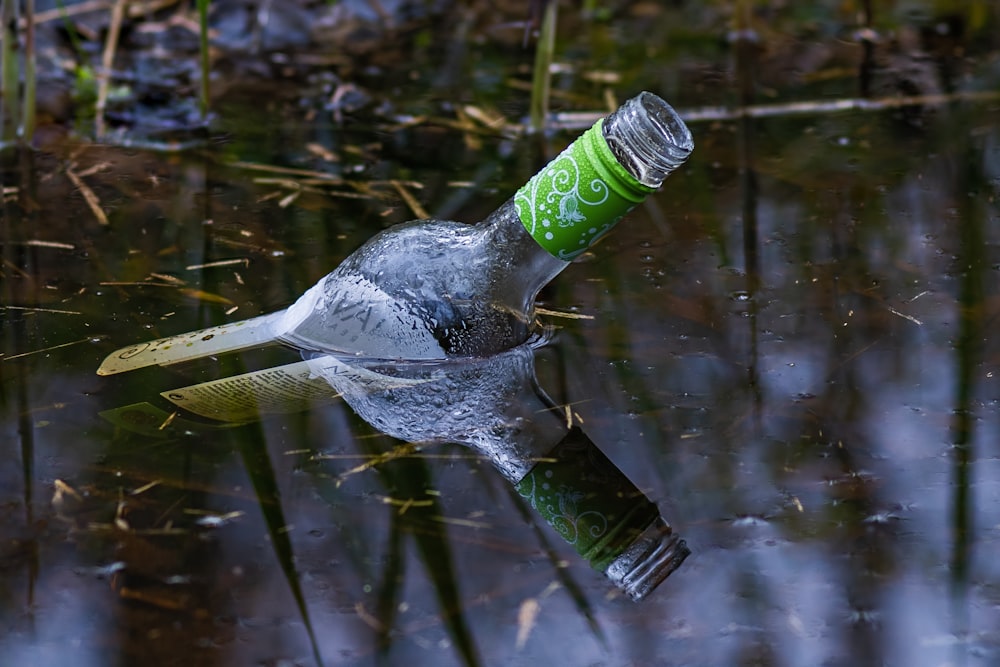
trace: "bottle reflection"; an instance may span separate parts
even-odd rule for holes
[[[539,385],[535,371],[535,354],[542,341],[534,341],[491,356],[420,360],[392,361],[318,354],[296,363],[268,368],[163,392],[161,396],[180,409],[168,412],[145,402],[103,412],[102,416],[122,427],[149,434],[176,428],[197,430],[223,428],[249,422],[269,413],[298,411],[339,397],[375,429],[403,441],[422,444],[453,443],[468,446],[487,458],[539,515],[587,561],[633,599],[641,600],[683,562],[690,552],[651,502],[599,449]]]
[[[329,383],[362,419],[386,434],[408,442],[466,444],[487,458],[541,517],[587,561],[633,599],[643,599],[685,560],[690,551],[651,502],[597,447],[580,428],[570,425],[564,413],[539,386],[535,372],[535,348],[523,345],[490,357],[408,362],[359,360],[323,355],[306,360],[312,372]]]

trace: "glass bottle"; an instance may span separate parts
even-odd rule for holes
[[[569,425],[566,417],[539,385],[534,372],[535,349],[530,342],[488,357],[465,357],[440,360],[386,361],[318,355],[305,361],[315,376],[326,380],[360,417],[382,432],[402,440],[424,444],[451,443],[467,445],[487,458],[530,504],[592,567],[606,575],[617,587],[635,601],[645,597],[685,560],[690,552],[653,504],[596,446],[579,427]]]
[[[533,303],[539,290],[617,223],[620,218],[661,185],[667,175],[683,163],[694,147],[690,132],[675,111],[657,95],[643,91],[584,133],[487,218],[474,226],[436,219],[399,224],[374,236],[288,308],[273,314],[123,348],[108,357],[97,372],[106,375],[156,364],[165,365],[278,341],[302,350],[396,359],[433,359],[494,353],[525,342],[535,325]]]

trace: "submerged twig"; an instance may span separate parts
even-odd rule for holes
[[[8,356],[0,356],[0,361],[8,361],[36,354],[43,353],[87,342],[91,342],[103,338],[103,336],[97,337],[90,337],[56,345],[45,348],[30,351]],[[69,313],[72,314],[81,314],[79,313]],[[12,308],[8,306],[7,308]]]
[[[847,98],[836,100],[809,101],[755,105],[733,108],[720,106],[678,110],[678,114],[688,123],[730,121],[746,118],[784,117],[855,111],[882,111],[906,107],[939,106],[954,102],[979,102],[1000,100],[1000,91],[960,91],[955,93],[906,96],[892,96],[880,98]],[[554,125],[560,129],[571,130],[588,128],[605,114],[601,112],[564,112],[554,116]]]
[[[416,500],[412,498],[401,499],[390,496],[375,496],[381,500],[383,504],[390,505],[398,508],[398,514],[403,515],[410,507],[432,507],[435,503],[434,499],[422,500]]]
[[[342,473],[336,477],[336,484],[338,487],[349,477],[368,470],[393,460],[410,456],[419,449],[417,443],[404,443],[387,452],[370,458],[364,462]]]
[[[78,311],[74,311],[58,309],[53,309],[38,307],[18,306],[9,305],[1,307],[4,310],[17,310],[35,312],[41,312],[61,314],[79,315],[83,313]]]
[[[91,188],[86,184],[75,170],[75,164],[71,164],[66,170],[67,176],[74,185],[80,192],[88,206],[98,221],[102,225],[109,225],[109,221],[100,204],[100,200]]]

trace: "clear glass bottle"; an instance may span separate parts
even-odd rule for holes
[[[436,219],[401,224],[378,233],[284,311],[126,348],[111,354],[98,371],[102,376],[154,364],[169,364],[278,341],[303,350],[397,359],[428,359],[491,354],[525,342],[534,326],[533,302],[539,290],[661,184],[668,174],[682,164],[694,147],[690,132],[675,111],[658,96],[644,91],[584,133],[485,220],[474,225]]]
[[[465,444],[485,456],[531,505],[579,554],[633,600],[641,600],[681,564],[691,551],[662,517],[658,509],[589,439],[583,431],[567,423],[565,412],[557,407],[538,384],[534,370],[535,350],[531,344],[523,344],[491,356],[396,362],[318,355],[306,361],[313,373],[329,382],[358,415],[384,433],[408,442]]]

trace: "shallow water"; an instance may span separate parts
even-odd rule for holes
[[[137,434],[115,427],[100,412],[158,398],[160,392],[252,367],[296,360],[277,349],[208,364],[100,377],[94,372],[106,353],[132,343],[284,308],[378,228],[414,217],[400,187],[437,217],[474,221],[502,203],[572,132],[534,141],[399,119],[420,106],[444,114],[453,107],[437,104],[467,86],[509,113],[524,110],[526,92],[499,94],[502,57],[462,66],[430,49],[423,75],[437,82],[415,100],[419,82],[399,83],[392,114],[360,110],[343,126],[326,114],[312,119],[293,103],[250,106],[235,95],[219,114],[226,140],[177,155],[95,145],[6,164],[3,220],[0,508],[0,648],[4,665],[148,665],[536,665],[990,665],[1000,660],[1000,404],[1000,352],[993,337],[1000,258],[1000,129],[996,99],[958,100],[916,108],[833,112],[825,104],[855,93],[858,77],[835,71],[839,55],[808,72],[806,54],[846,47],[844,39],[804,38],[799,17],[779,16],[754,55],[721,45],[726,23],[690,9],[683,30],[671,10],[652,7],[564,41],[568,63],[585,72],[600,62],[629,76],[616,90],[654,89],[690,116],[697,150],[664,188],[540,295],[559,334],[537,359],[539,380],[684,538],[693,553],[645,602],[621,597],[518,498],[499,474],[466,447],[437,445],[415,452],[371,429],[338,400],[234,428],[187,433],[178,424]],[[921,92],[998,89],[996,38],[969,13],[961,75],[949,82],[940,71]],[[813,109],[768,117],[703,120],[705,105],[812,100]],[[600,95],[578,72],[558,80],[586,110],[601,108]],[[891,20],[911,29],[938,25],[923,3],[906,3]],[[93,190],[109,219],[103,226],[64,170],[68,163]],[[335,162],[305,148],[311,141],[337,153]],[[269,165],[325,172],[329,177],[274,171]],[[902,69],[876,69],[875,87]],[[808,76],[780,70],[791,56]]]

